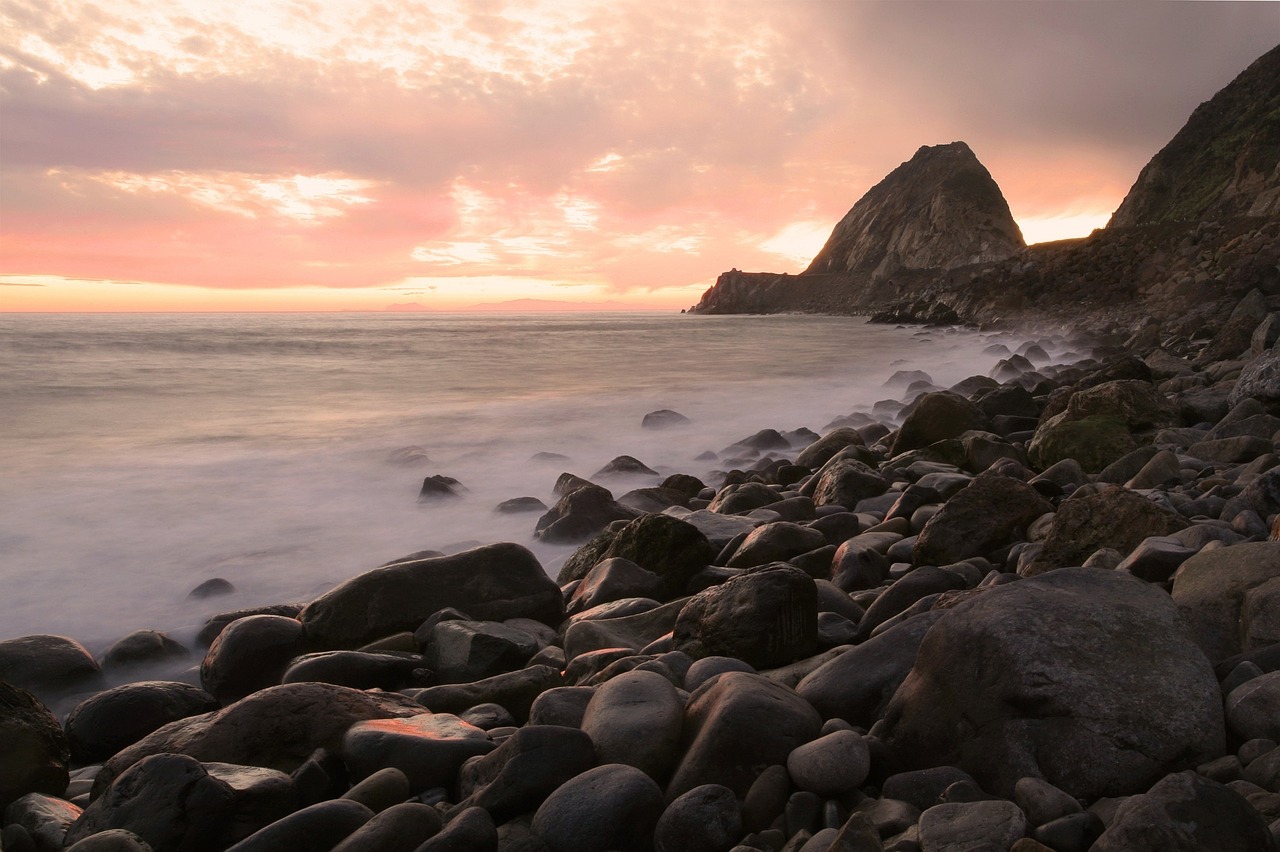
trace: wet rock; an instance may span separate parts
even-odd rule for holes
[[[798,524],[784,521],[760,525],[750,532],[728,561],[728,567],[748,568],[786,560],[824,546],[827,538],[820,532]]]
[[[81,808],[62,799],[39,793],[29,793],[9,804],[2,812],[4,825],[20,825],[34,842],[35,848],[41,850],[62,850],[68,827],[81,815]]]
[[[602,559],[623,558],[662,578],[662,593],[666,599],[682,594],[691,577],[700,569],[711,562],[715,555],[705,536],[697,527],[668,515],[649,515],[641,517],[627,524],[607,543],[597,560],[585,566],[577,576],[568,576],[564,570],[556,580],[561,584],[583,576]]]
[[[287,849],[291,852],[330,852],[336,844],[351,835],[373,818],[372,811],[357,802],[341,799],[335,799],[305,807],[269,825],[228,849],[228,852],[274,852]]]
[[[687,746],[667,788],[667,795],[673,798],[703,784],[714,783],[729,787],[738,796],[745,796],[762,767],[785,763],[787,756],[797,747],[816,738],[822,723],[817,712],[795,693],[760,676],[741,672],[728,672],[706,683],[691,695],[685,709],[684,740]]]
[[[424,648],[425,665],[434,672],[441,684],[469,683],[522,667],[538,649],[537,641],[528,634],[497,622],[461,620],[439,621],[431,630]]]
[[[640,597],[648,598],[660,593],[663,583],[660,577],[629,560],[618,557],[612,557],[600,561],[588,572],[571,596],[567,609],[569,614],[579,613],[598,605],[625,598]]]
[[[91,654],[79,643],[67,637],[48,635],[30,635],[0,642],[0,680],[29,691],[38,696],[46,698],[71,691],[93,689],[102,683],[101,670]]]
[[[597,688],[584,713],[581,726],[595,744],[599,762],[627,764],[643,771],[658,783],[665,782],[680,755],[679,749],[683,724],[683,705],[673,685],[659,674],[645,671],[632,671],[614,678]]]
[[[1172,596],[1189,625],[1194,640],[1215,663],[1246,650],[1243,617],[1244,602],[1251,591],[1280,577],[1280,542],[1249,542],[1221,549],[1205,550],[1185,561],[1174,576]]]
[[[909,768],[948,764],[964,769],[994,794],[1009,796],[1020,777],[1040,777],[1075,797],[1132,794],[1172,767],[1198,764],[1223,752],[1224,730],[1216,680],[1209,665],[1188,638],[1175,607],[1164,592],[1130,576],[1100,569],[1066,568],[1036,578],[991,588],[948,611],[925,636],[912,671],[886,710],[882,739]],[[965,720],[984,719],[980,728]]]
[[[614,648],[626,648],[636,652],[673,630],[677,619],[689,599],[681,598],[655,608],[629,615],[597,620],[582,620],[571,623],[565,631],[563,646],[567,659],[571,661],[583,654],[598,650]]]
[[[536,497],[526,496],[505,500],[498,504],[493,511],[499,514],[517,514],[537,512],[544,513],[549,509],[545,503]]]
[[[828,432],[804,449],[796,458],[796,464],[815,470],[826,464],[829,460],[846,447],[865,445],[863,437],[856,429],[849,427],[839,427]]]
[[[697,787],[676,798],[665,810],[656,825],[654,832],[654,852],[726,852],[742,835],[742,821],[738,802],[732,791],[720,785],[710,784]]]
[[[405,774],[412,790],[418,791],[437,786],[453,787],[459,767],[467,758],[491,752],[496,746],[483,730],[463,722],[454,715],[446,713],[424,713],[410,718],[365,721],[352,725],[343,738],[342,751],[346,763],[354,778],[361,779],[379,770],[394,766]]]
[[[0,680],[0,812],[17,798],[32,793],[62,795],[67,786],[69,753],[68,741],[57,719],[36,697],[26,690]]]
[[[729,484],[720,489],[707,508],[710,512],[728,515],[743,514],[779,502],[782,498],[777,492],[762,483],[754,482],[737,484]]]
[[[257,615],[240,619],[228,625],[211,644],[199,668],[202,686],[220,701],[229,703],[264,688],[279,684],[289,663],[308,648],[302,623],[295,619],[268,615]]]
[[[1106,830],[1091,848],[1095,852],[1165,852],[1169,850],[1214,850],[1218,852],[1265,852],[1276,848],[1267,826],[1244,798],[1222,785],[1188,771],[1166,776],[1143,794],[1131,797],[1119,807]]]
[[[465,761],[460,772],[459,787],[462,800],[455,808],[482,807],[500,823],[538,807],[549,795],[569,780],[595,767],[597,760],[592,738],[586,731],[575,728],[543,725],[530,725],[519,729],[491,753]],[[602,755],[601,762],[608,762]]]
[[[675,646],[695,659],[713,655],[736,657],[759,669],[775,667],[812,654],[817,643],[817,593],[813,579],[802,571],[784,563],[754,569],[695,595],[680,611],[673,628]]]
[[[583,541],[597,534],[613,521],[634,519],[638,512],[615,501],[611,491],[589,482],[567,493],[545,514],[538,521],[535,527],[535,537],[548,543],[571,543]]]
[[[852,792],[862,785],[870,771],[871,757],[866,741],[860,734],[849,730],[838,730],[799,746],[788,757],[786,763],[788,772],[797,787],[824,797],[832,797]]]
[[[665,808],[662,791],[650,777],[634,767],[618,764],[606,764],[583,773],[562,785],[545,800],[534,815],[532,827],[550,852],[581,852],[589,849],[643,852],[651,847],[654,828]]]
[[[476,619],[497,621],[524,616],[556,626],[563,618],[563,600],[558,586],[550,580],[532,553],[517,544],[499,543],[449,556],[399,562],[354,577],[308,604],[299,617],[311,642],[323,649],[355,648],[392,633],[416,630],[430,615],[446,607],[456,607]]]
[[[1160,506],[1134,492],[1119,487],[1109,487],[1097,493],[1065,500],[1060,505],[1040,554],[1019,572],[1025,576],[1033,576],[1062,567],[1080,565],[1097,549],[1108,546],[1123,555],[1130,554],[1146,537],[1170,535],[1188,526],[1188,522],[1175,512]]]
[[[190,600],[202,600],[234,593],[236,589],[232,583],[224,578],[216,577],[202,582],[190,591],[186,598]]]
[[[415,852],[422,843],[438,834],[442,825],[439,813],[434,807],[418,802],[404,802],[387,808],[376,815],[333,848],[330,852]]]
[[[890,454],[896,456],[908,451],[925,447],[942,440],[957,437],[967,431],[985,429],[987,424],[985,416],[977,406],[957,394],[945,392],[925,393],[917,399],[898,432]]]
[[[852,459],[838,459],[827,466],[816,477],[812,498],[816,507],[834,505],[853,510],[863,499],[882,495],[888,488],[888,482],[878,473],[863,462]]]
[[[498,675],[468,684],[443,685],[408,691],[424,706],[436,712],[460,713],[479,704],[494,703],[503,707],[521,722],[527,719],[532,704],[536,697],[546,690],[565,685],[560,670],[544,665],[531,665],[523,669]]]
[[[146,756],[164,753],[184,754],[203,761],[262,766],[292,772],[319,748],[337,750],[347,729],[356,722],[371,719],[399,718],[423,713],[423,707],[404,695],[372,693],[320,683],[300,683],[277,686],[257,692],[215,713],[187,718],[166,725],[108,759],[94,781],[94,796],[98,796],[112,779]]]
[[[110,670],[186,659],[190,654],[183,645],[162,632],[151,630],[138,630],[116,641],[104,654],[102,664],[103,669]]]
[[[683,493],[674,489],[658,487],[631,490],[617,499],[619,503],[643,513],[660,513],[673,506],[686,507],[690,498]]]
[[[593,478],[613,476],[632,476],[636,475],[657,477],[659,474],[632,456],[623,455],[615,458],[594,474]]]
[[[989,552],[1013,539],[1019,530],[1025,529],[1033,520],[1052,510],[1052,506],[1030,485],[1007,476],[985,474],[977,477],[943,505],[942,509],[930,518],[917,538],[913,553],[913,563],[919,565],[946,565]]]
[[[423,658],[417,654],[403,652],[329,651],[302,655],[291,661],[282,678],[282,683],[321,682],[361,689],[378,689],[393,691],[405,686],[417,685],[418,674],[425,664]]]
[[[81,764],[103,761],[166,724],[181,719],[218,710],[220,704],[214,696],[202,689],[185,683],[156,681],[144,681],[122,685],[97,694],[76,706],[69,715],[65,727],[72,757]]]
[[[438,474],[424,478],[418,497],[418,503],[429,503],[444,500],[448,500],[460,498],[465,490],[456,478]]]
[[[540,694],[531,705],[528,724],[532,726],[544,725],[553,726],[580,727],[586,708],[595,692],[594,687],[572,686],[551,688]]]
[[[272,615],[295,619],[301,611],[303,605],[297,604],[273,604],[259,607],[255,607],[217,614],[209,618],[202,627],[197,636],[196,641],[199,645],[207,648],[228,624],[241,618],[256,615]]]
[[[463,810],[451,819],[442,831],[418,847],[418,852],[498,852],[499,837],[492,818],[486,810],[477,806]]]
[[[677,426],[685,425],[691,422],[687,417],[673,410],[663,409],[647,413],[642,420],[641,427],[647,429],[665,429]]]

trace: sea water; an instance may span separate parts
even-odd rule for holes
[[[513,540],[531,548],[552,577],[572,547],[539,544],[531,537],[539,514],[499,515],[493,507],[511,497],[534,496],[553,504],[552,485],[564,470],[588,478],[620,453],[633,456],[664,475],[686,471],[714,484],[718,460],[698,460],[764,428],[821,430],[833,420],[902,393],[883,384],[897,370],[923,369],[939,387],[991,370],[999,356],[982,351],[1003,337],[971,331],[871,325],[861,318],[800,316],[700,316],[673,314],[88,314],[0,315],[0,640],[38,632],[70,635],[96,651],[136,628],[162,629],[187,639],[210,613],[266,603],[306,601],[348,577],[417,550],[454,552],[482,543]],[[420,505],[416,499],[424,476],[455,477],[465,490],[458,500]],[[234,594],[209,600],[188,600],[189,590],[213,576],[232,581]],[[673,408],[692,421],[663,431],[640,427],[645,413]],[[604,482],[616,495],[657,481]],[[389,460],[405,447],[415,447],[408,464]],[[534,460],[547,452],[566,459]]]

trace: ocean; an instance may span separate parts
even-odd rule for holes
[[[97,652],[135,628],[161,629],[186,642],[210,613],[259,604],[307,600],[350,576],[420,549],[454,551],[503,539],[528,545],[553,577],[572,547],[542,545],[531,538],[537,514],[503,515],[492,510],[505,499],[533,495],[552,505],[552,485],[563,470],[589,478],[615,455],[630,454],[661,473],[688,472],[712,482],[718,462],[696,459],[765,428],[821,430],[834,419],[902,394],[883,385],[896,370],[923,369],[940,387],[992,369],[999,356],[982,352],[995,341],[1015,346],[1021,339],[972,331],[871,325],[861,318],[804,316],[703,316],[657,313],[579,314],[0,314],[0,640],[33,633],[68,634]],[[466,490],[460,501],[420,505],[416,499],[424,476],[454,476]],[[213,576],[229,579],[237,592],[212,600],[187,600],[188,591]],[[645,413],[675,409],[693,422],[667,431],[640,428]],[[655,481],[606,483],[617,494]],[[567,459],[534,460],[537,453],[556,453]]]

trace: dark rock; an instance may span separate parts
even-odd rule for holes
[[[1244,798],[1222,785],[1188,771],[1165,776],[1144,794],[1133,796],[1120,805],[1106,830],[1091,848],[1095,852],[1165,852],[1169,850],[1213,850],[1217,852],[1265,852],[1277,848],[1267,826]]]
[[[401,718],[423,713],[422,706],[402,695],[371,693],[321,683],[298,683],[273,687],[257,692],[215,713],[187,718],[165,725],[109,759],[94,780],[94,794],[96,798],[114,778],[144,757],[162,753],[185,754],[202,761],[261,766],[292,772],[319,748],[337,750],[347,729],[356,722],[371,719]]]
[[[815,650],[817,635],[817,594],[813,579],[799,569],[781,563],[753,569],[696,595],[681,610],[673,628],[673,637],[677,648],[694,658],[715,655],[736,657],[759,669],[775,667],[809,655]]]
[[[1026,834],[1027,825],[1025,815],[1013,802],[995,800],[991,801],[963,802],[938,804],[924,811],[920,816],[919,833],[922,848],[941,852],[958,852],[981,849],[1007,849]]]
[[[431,630],[424,651],[426,666],[434,672],[441,684],[469,683],[522,667],[539,648],[536,640],[528,634],[498,622],[459,620],[449,620],[437,623]]]
[[[615,458],[594,474],[594,478],[613,476],[630,476],[637,475],[658,477],[659,474],[632,456],[623,455]]]
[[[81,815],[81,808],[62,799],[39,793],[28,793],[13,802],[1,811],[6,826],[17,825],[22,827],[33,842],[34,848],[41,850],[62,850],[68,827]]]
[[[818,735],[821,722],[816,710],[792,691],[761,676],[742,672],[727,672],[707,682],[691,695],[685,709],[684,740],[687,746],[666,791],[671,799],[703,784],[714,783],[729,787],[738,796],[745,796],[763,767],[783,763],[796,747],[812,740]]]
[[[597,605],[634,597],[652,597],[659,594],[663,584],[662,578],[629,560],[618,557],[610,557],[600,561],[588,572],[571,596],[567,608],[569,614],[581,613]]]
[[[923,566],[908,573],[893,583],[890,587],[880,594],[867,610],[859,624],[859,634],[864,639],[870,637],[877,627],[903,612],[925,597],[942,592],[962,589],[966,587],[965,579],[957,573],[933,566]]]
[[[153,852],[152,847],[132,832],[122,829],[110,829],[89,836],[65,848],[77,852]],[[22,852],[15,847],[12,852]],[[6,850],[11,847],[6,843]]]
[[[76,706],[68,717],[65,728],[72,756],[78,764],[86,764],[103,761],[166,724],[181,719],[218,710],[220,704],[215,697],[204,690],[185,683],[156,681],[144,681],[122,685],[97,694]]]
[[[1174,576],[1172,596],[1187,622],[1194,640],[1214,663],[1258,646],[1250,642],[1244,618],[1245,605],[1250,594],[1280,578],[1280,542],[1248,542],[1225,548],[1205,550],[1185,561]]]
[[[1198,764],[1223,752],[1224,738],[1221,703],[1212,670],[1185,633],[1176,608],[1163,591],[1127,575],[1096,569],[1065,568],[1040,577],[991,588],[948,611],[924,637],[911,673],[886,710],[882,739],[909,768],[946,763],[964,769],[994,794],[1009,796],[1021,777],[1041,777],[1071,795],[1086,798],[1133,793],[1173,767]]]
[[[580,727],[586,709],[595,691],[592,687],[569,686],[552,688],[541,693],[531,705],[528,722],[529,726],[553,726]]]
[[[899,430],[890,454],[896,456],[911,450],[923,448],[948,438],[955,438],[968,431],[985,429],[987,425],[986,417],[979,408],[965,398],[953,393],[944,391],[924,394],[916,400]]]
[[[543,501],[535,497],[525,496],[506,500],[498,504],[494,511],[500,514],[514,514],[538,512],[546,512],[548,508]]]
[[[107,670],[186,659],[189,655],[188,649],[162,632],[151,630],[138,630],[115,642],[105,653],[101,664]]]
[[[69,777],[67,767],[70,755],[67,739],[56,717],[31,693],[0,679],[0,812],[17,798],[32,793],[62,795],[66,789]]]
[[[302,655],[291,661],[282,678],[282,683],[309,682],[321,682],[361,689],[378,689],[394,691],[404,686],[416,686],[417,673],[426,665],[420,655],[408,653],[384,653],[361,651],[329,651]]]
[[[784,521],[760,525],[751,531],[727,562],[728,567],[749,568],[790,559],[825,545],[827,540],[819,531],[794,523]]]
[[[187,599],[194,600],[200,600],[234,593],[236,589],[232,583],[224,578],[217,577],[207,580],[199,584],[188,593]]]
[[[443,475],[433,475],[424,479],[418,497],[418,503],[425,503],[459,498],[464,490],[457,479]]]
[[[434,612],[453,606],[480,620],[500,621],[516,617],[527,617],[555,626],[563,618],[563,599],[557,585],[549,579],[536,558],[524,546],[502,542],[449,556],[395,563],[354,577],[308,604],[299,617],[311,642],[324,649],[353,648],[396,632],[413,631]]]
[[[409,799],[412,789],[408,778],[403,771],[393,767],[389,767],[372,773],[351,787],[342,797],[362,804],[375,814],[379,813],[396,804],[402,803]]]
[[[271,824],[231,847],[227,852],[276,852],[287,849],[291,852],[330,852],[337,843],[350,836],[373,818],[372,811],[360,804],[351,800],[337,799],[305,807]]]
[[[673,410],[663,409],[647,413],[642,420],[641,427],[647,429],[663,429],[687,424],[691,422],[687,417]]]
[[[796,458],[796,464],[811,469],[817,469],[824,465],[834,456],[847,447],[864,445],[865,441],[858,431],[850,427],[840,427],[829,432],[803,450]]]
[[[1038,517],[1053,510],[1051,505],[1030,485],[1007,476],[985,474],[977,477],[943,505],[942,509],[932,516],[921,531],[914,547],[913,562],[918,565],[946,565],[989,552],[1006,543]]]
[[[538,521],[535,527],[535,538],[551,543],[569,543],[583,541],[597,534],[613,521],[634,519],[639,513],[635,510],[616,502],[611,492],[601,486],[587,483],[567,493],[545,514]]]
[[[1246,399],[1253,399],[1261,403],[1267,412],[1273,414],[1280,414],[1280,352],[1272,350],[1252,360],[1241,373],[1227,400],[1228,406],[1233,407]]]
[[[919,811],[924,811],[938,803],[944,791],[957,782],[977,783],[967,773],[955,767],[947,766],[939,766],[932,768],[897,773],[885,779],[880,792],[884,798],[902,801],[911,805]]]
[[[388,807],[379,813],[333,848],[331,852],[415,852],[422,843],[438,834],[442,824],[440,814],[434,807],[418,802],[405,802]]]
[[[462,767],[459,784],[462,800],[455,809],[482,807],[500,823],[538,807],[552,792],[571,779],[595,766],[597,761],[592,739],[588,733],[576,728],[541,725],[530,725],[519,729],[496,749],[486,755],[468,760]]]
[[[343,738],[342,753],[353,778],[361,779],[379,770],[394,766],[405,774],[412,790],[418,791],[437,786],[453,787],[460,767],[467,758],[491,752],[496,747],[483,730],[463,722],[454,715],[446,713],[425,713],[409,718],[364,721],[353,724]]]
[[[732,790],[720,785],[710,784],[696,787],[673,800],[663,813],[656,825],[653,838],[655,852],[726,852],[742,835],[742,821],[738,802]]]
[[[208,647],[227,625],[236,620],[253,615],[272,615],[295,619],[302,610],[302,604],[276,604],[250,608],[217,614],[209,618],[202,627],[197,636],[196,640],[199,645]]]
[[[762,483],[754,482],[737,484],[728,484],[718,492],[707,508],[712,512],[729,515],[746,513],[781,501],[781,496],[775,491]]]
[[[623,527],[605,550],[602,559],[617,557],[626,559],[662,578],[664,596],[669,598],[682,594],[690,578],[700,569],[711,562],[715,555],[705,536],[694,526],[671,516],[650,514],[642,516]]]
[[[501,705],[519,721],[527,720],[531,705],[537,696],[546,690],[564,685],[560,670],[544,665],[532,665],[517,671],[501,674],[472,683],[435,686],[410,692],[421,704],[436,712],[460,713],[481,703],[495,703]]]
[[[653,672],[633,671],[612,679],[597,688],[586,709],[581,726],[594,744],[600,763],[621,763],[639,768],[660,784],[665,782],[678,757],[683,723],[683,705],[673,685],[665,678]]]
[[[865,782],[870,770],[871,758],[868,746],[863,736],[851,730],[836,730],[798,747],[788,756],[786,764],[788,773],[797,787],[824,797],[833,797],[853,792]]]
[[[1170,578],[1180,565],[1196,553],[1196,549],[1182,546],[1177,540],[1160,536],[1153,536],[1145,539],[1118,565],[1116,570],[1123,570],[1149,582],[1165,582]]]
[[[831,563],[831,576],[833,584],[843,592],[852,592],[875,588],[881,585],[889,574],[889,560],[867,540],[859,536],[842,543],[833,556]]]
[[[470,807],[461,811],[437,834],[418,847],[417,852],[498,852],[499,839],[496,827],[493,820],[487,811],[478,807]]]
[[[614,648],[626,648],[636,652],[673,630],[676,620],[688,599],[681,598],[660,606],[630,615],[598,620],[584,620],[572,622],[565,631],[563,646],[567,659],[571,661],[582,654],[598,650]]]
[[[94,689],[102,683],[101,669],[92,656],[80,643],[66,637],[47,635],[30,635],[0,642],[0,680],[29,691],[38,696],[49,697],[76,690]]]
[[[308,648],[302,624],[298,620],[281,616],[257,615],[243,618],[229,624],[211,644],[200,666],[201,684],[222,703],[229,703],[264,688],[279,684],[289,663]]]
[[[642,852],[651,848],[653,831],[665,807],[661,789],[644,773],[634,767],[618,764],[605,764],[578,775],[561,786],[544,801],[533,817],[532,827],[550,852],[581,852],[588,849]]]
[[[620,496],[616,502],[643,513],[660,513],[673,506],[687,507],[690,498],[682,492],[674,489],[659,487],[652,487],[632,490]]]
[[[1072,498],[1061,502],[1040,555],[1019,572],[1028,577],[1066,566],[1079,566],[1098,548],[1109,547],[1124,555],[1131,553],[1146,537],[1170,535],[1188,526],[1187,521],[1175,512],[1164,508],[1127,489],[1112,487],[1090,495]]]
[[[1039,778],[1028,777],[1019,779],[1014,788],[1014,801],[1025,813],[1031,826],[1040,826],[1064,816],[1081,812],[1081,806],[1077,800],[1048,782]]]
[[[1280,670],[1259,675],[1232,690],[1226,697],[1225,703],[1226,717],[1229,728],[1242,740],[1263,739],[1280,740]]]

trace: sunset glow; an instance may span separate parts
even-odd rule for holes
[[[382,310],[392,306],[444,310],[522,298],[672,309],[691,305],[724,269],[799,272],[858,197],[922,145],[965,139],[998,181],[1029,243],[1084,235],[1104,225],[1147,159],[1213,94],[1276,40],[1277,4],[837,3],[736,0],[624,2],[276,0],[272,2],[4,0],[0,19],[0,310]]]

